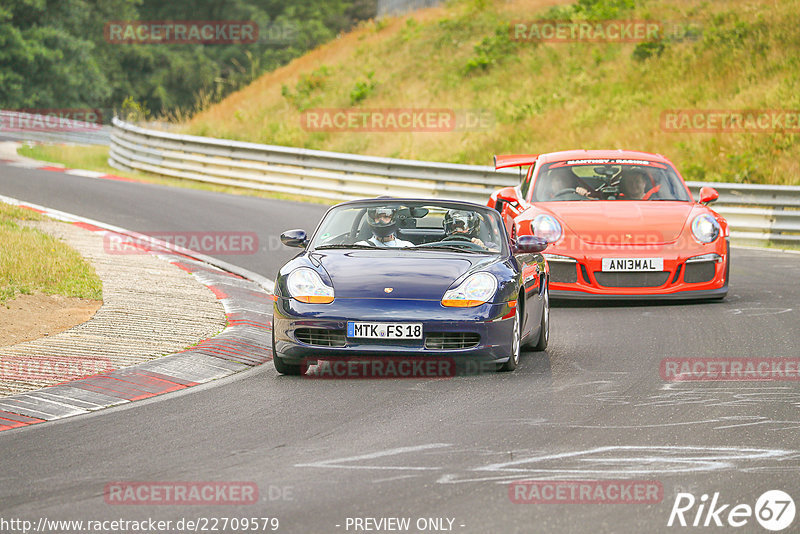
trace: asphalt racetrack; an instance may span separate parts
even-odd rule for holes
[[[0,515],[3,519],[148,520],[176,521],[221,518],[279,518],[278,533],[400,532],[388,518],[409,518],[409,532],[507,533],[516,532],[678,532],[701,529],[667,525],[678,493],[691,493],[698,502],[683,515],[691,526],[704,494],[729,507],[717,516],[725,526],[711,531],[766,532],[751,515],[738,530],[728,525],[728,511],[742,503],[752,508],[767,490],[783,490],[800,505],[800,386],[797,381],[717,381],[671,382],[662,377],[662,361],[672,358],[783,358],[800,356],[800,255],[733,247],[730,294],[723,303],[620,304],[558,303],[552,310],[550,348],[544,353],[525,353],[516,372],[461,376],[446,380],[317,380],[279,376],[271,363],[237,375],[178,393],[78,417],[0,433]],[[218,257],[271,278],[294,251],[279,246],[278,234],[291,227],[313,230],[326,206],[219,194],[152,185],[85,178],[0,164],[0,194],[145,233],[215,231],[256,232],[261,246],[257,254]],[[259,486],[259,501],[249,505],[122,505],[106,502],[105,487],[116,481],[245,481]],[[662,488],[659,502],[539,504],[513,501],[515,480],[588,481],[600,479],[648,482]],[[800,516],[786,532],[799,530]]]

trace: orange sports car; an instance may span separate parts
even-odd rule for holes
[[[669,160],[660,155],[622,150],[575,150],[536,155],[495,155],[495,168],[529,167],[519,186],[500,189],[491,195],[488,205],[501,212],[510,236],[533,235],[544,238],[550,243],[546,257],[550,266],[551,297],[565,299],[596,298],[634,299],[638,298],[723,299],[728,291],[730,254],[728,225],[724,218],[707,206],[719,197],[717,191],[709,187],[701,188],[699,202],[694,201],[682,177]]]

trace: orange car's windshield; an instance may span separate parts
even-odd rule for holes
[[[683,182],[671,167],[662,163],[643,160],[573,160],[547,164],[540,169],[535,180],[533,196],[533,201],[618,200],[658,200],[691,201]]]

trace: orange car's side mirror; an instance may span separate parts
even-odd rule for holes
[[[705,187],[700,188],[700,203],[706,205],[717,200],[719,198],[719,194],[717,190],[711,187]]]

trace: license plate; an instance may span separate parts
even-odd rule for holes
[[[357,322],[349,321],[347,324],[347,337],[352,338],[387,339],[422,339],[422,323],[379,323]]]
[[[602,272],[608,272],[633,271],[663,271],[663,258],[602,258]]]

